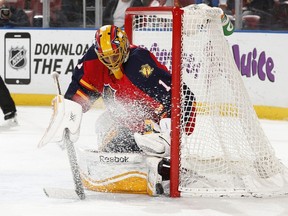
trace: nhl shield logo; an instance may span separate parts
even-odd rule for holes
[[[26,49],[25,51],[24,47],[20,48],[16,47],[17,48],[11,48],[11,50],[9,52],[9,63],[12,68],[16,69],[23,68],[26,64],[27,60],[26,59]]]

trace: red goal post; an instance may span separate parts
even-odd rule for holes
[[[181,93],[180,84],[181,58],[181,40],[177,39],[182,27],[181,20],[183,12],[179,7],[135,7],[126,9],[125,26],[125,31],[127,34],[129,40],[133,45],[133,33],[132,29],[133,23],[133,17],[137,15],[155,15],[155,11],[158,14],[169,15],[173,15],[173,23],[172,28],[174,29],[172,39],[172,53],[175,53],[172,57],[172,71],[176,71],[172,75],[173,84],[171,90],[172,97],[171,118],[171,126],[173,129],[171,132],[171,159],[170,176],[173,176],[173,181],[170,181],[170,197],[180,197],[180,192],[178,191],[179,179],[179,150],[180,128],[180,91]]]
[[[264,132],[251,103],[239,71],[236,65],[229,46],[224,35],[220,18],[223,10],[217,8],[213,8],[203,5],[190,5],[184,8],[172,7],[131,7],[126,10],[125,25],[125,30],[131,43],[142,46],[150,50],[162,64],[166,65],[172,74],[171,151],[170,197],[188,196],[213,197],[266,197],[288,195],[288,173],[287,169],[276,156],[274,150]],[[192,106],[186,107],[183,82],[189,87],[196,97],[196,107],[197,119],[192,134],[185,134],[183,113]]]

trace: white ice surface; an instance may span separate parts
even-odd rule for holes
[[[63,200],[47,198],[43,192],[43,187],[55,187],[72,188],[73,184],[66,151],[62,151],[59,147],[54,144],[50,144],[40,149],[36,147],[49,123],[52,112],[51,107],[25,107],[19,106],[18,111],[19,127],[4,131],[0,131],[0,216],[103,216],[107,215],[120,216],[146,216],[151,215],[180,216],[224,216],[231,215],[235,216],[239,215],[252,216],[274,216],[279,215],[284,216],[288,216],[288,198],[270,198],[266,199],[252,198],[233,199],[221,198],[176,198],[162,197],[154,198],[144,195],[118,194],[95,193],[91,192],[87,193],[87,199],[82,201],[76,200]],[[284,164],[288,165],[288,121],[277,121],[261,120],[262,125],[275,150],[277,156],[281,159]],[[92,110],[84,115],[82,126],[80,142],[92,145],[95,140],[94,134],[94,121],[100,111]],[[0,124],[3,118],[0,114]]]

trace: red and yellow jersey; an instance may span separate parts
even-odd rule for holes
[[[116,79],[106,66],[101,63],[96,54],[93,45],[78,63],[73,73],[72,80],[64,97],[75,101],[82,105],[84,113],[89,110],[94,101],[100,97],[103,98],[106,108],[110,110],[112,114],[121,124],[137,131],[142,130],[145,119],[151,119],[157,122],[163,117],[170,117],[171,99],[171,76],[166,67],[162,65],[156,60],[155,56],[145,49],[133,46],[131,46],[128,60],[122,65],[122,69],[124,76],[120,79]]]

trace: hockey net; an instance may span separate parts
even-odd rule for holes
[[[204,196],[213,197],[226,196],[230,197],[234,196],[241,197],[245,196],[264,197],[287,195],[288,189],[288,177],[286,168],[275,155],[274,151],[263,131],[245,88],[239,71],[235,63],[228,44],[223,34],[220,16],[222,12],[219,8],[212,8],[201,5],[191,5],[184,8],[167,7],[157,8],[129,8],[126,12],[125,29],[131,42],[144,47],[151,51],[172,73],[172,116],[171,169],[170,196]],[[191,135],[186,135],[184,128],[184,118],[182,114],[185,110],[190,109],[184,101],[183,86],[184,81],[194,94],[196,99],[196,121],[194,130]]]

